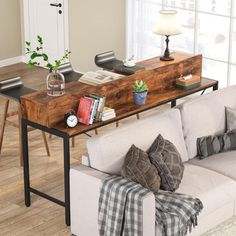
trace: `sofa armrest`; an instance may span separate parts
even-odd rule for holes
[[[98,212],[98,202],[102,180],[105,177],[109,175],[107,174],[83,165],[80,165],[74,168],[71,168],[70,173],[70,187],[71,209],[71,232],[78,236],[85,236],[89,235],[94,236],[99,236],[99,232],[97,220]],[[150,192],[143,200],[143,236],[155,236],[155,202],[154,195]]]
[[[90,162],[88,153],[86,153],[82,156],[81,160],[81,164],[89,167],[90,166]]]

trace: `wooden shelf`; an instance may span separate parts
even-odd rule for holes
[[[73,109],[77,110],[79,99],[84,96],[92,93],[102,95],[106,97],[106,106],[115,108],[118,116],[122,115],[124,111],[129,112],[135,110],[142,110],[141,108],[133,107],[132,86],[136,80],[144,80],[147,84],[149,88],[149,94],[147,104],[143,107],[155,106],[154,101],[159,101],[159,97],[165,96],[160,94],[170,94],[172,100],[175,95],[188,94],[188,92],[183,92],[175,91],[175,87],[176,79],[182,75],[190,74],[201,76],[202,72],[202,56],[200,55],[193,56],[183,53],[174,53],[173,55],[176,60],[168,62],[160,61],[159,57],[140,62],[139,64],[145,67],[146,69],[129,76],[97,86],[92,86],[75,81],[66,84],[66,94],[61,97],[51,97],[47,95],[47,91],[43,90],[26,95],[21,97],[21,101],[23,118],[41,125],[48,127],[53,127],[62,121],[65,113]],[[163,98],[163,101],[167,101],[171,98],[167,98]]]
[[[61,131],[67,134],[71,137],[78,135],[103,126],[136,114],[161,105],[175,100],[186,96],[203,90],[212,87],[217,86],[218,82],[217,81],[205,78],[203,78],[200,86],[196,88],[189,90],[185,91],[173,88],[169,90],[165,90],[161,92],[156,92],[154,91],[148,94],[147,100],[145,105],[139,106],[135,105],[132,101],[128,103],[114,107],[116,111],[117,116],[113,119],[109,120],[105,122],[97,122],[92,125],[86,126],[88,125],[79,124],[74,128],[66,128],[64,124],[60,123],[57,125],[53,126],[53,128]]]

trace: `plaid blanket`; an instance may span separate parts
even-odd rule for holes
[[[144,196],[150,192],[150,191],[138,184],[120,176],[109,176],[104,179],[100,192],[98,218],[99,230],[100,236],[139,236],[143,235],[142,222],[142,200]],[[160,191],[155,197],[156,199],[156,223],[160,225],[162,229],[162,236],[183,236],[187,234],[188,230],[191,231],[191,228],[197,225],[197,217],[203,206],[200,200],[186,195],[176,193]]]
[[[99,204],[98,222],[99,224],[99,232],[101,236],[138,236],[142,235],[142,199],[149,191],[138,184],[122,177],[118,176],[109,176],[104,179],[100,193]]]
[[[160,225],[162,229],[162,236],[183,236],[189,232],[187,231],[191,232],[191,229],[197,225],[197,217],[200,212],[203,208],[202,202],[198,199],[187,195],[177,193],[161,191],[158,195],[155,196],[156,202],[156,223]]]

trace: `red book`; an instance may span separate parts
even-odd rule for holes
[[[88,98],[83,97],[79,99],[81,100],[80,101],[77,113],[77,115],[79,122],[84,124],[89,125],[90,118],[92,107],[93,109],[93,100]]]

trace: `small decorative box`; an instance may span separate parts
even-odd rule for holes
[[[199,86],[200,86],[201,81],[201,77],[196,75],[186,75],[188,76],[181,77],[176,80],[176,88],[183,90],[187,90],[195,88]]]

